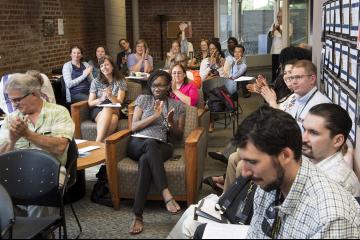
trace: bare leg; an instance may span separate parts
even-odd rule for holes
[[[174,199],[168,188],[165,188],[163,191],[163,198],[165,202],[165,206],[168,212],[172,214],[174,214],[178,213],[181,209],[181,208],[177,202]]]
[[[115,113],[113,113],[111,118],[110,125],[108,129],[108,131],[105,137],[109,136],[115,132],[117,130],[119,118],[117,114]]]
[[[99,142],[103,142],[105,138],[109,128],[111,122],[112,114],[112,110],[111,108],[107,108],[105,107],[98,115],[95,120],[97,123],[97,134],[96,141]]]

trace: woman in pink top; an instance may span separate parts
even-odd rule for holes
[[[182,102],[187,105],[196,107],[199,99],[199,94],[198,90],[196,86],[188,82],[188,80],[186,76],[186,70],[184,66],[179,63],[177,63],[171,68],[170,72],[172,76],[172,88],[171,97]]]

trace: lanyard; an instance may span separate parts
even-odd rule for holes
[[[295,117],[295,119],[296,121],[299,115],[299,118],[306,107],[307,105],[315,95],[316,94],[318,90],[316,90],[309,98],[306,102],[304,106],[301,110],[299,114],[298,115],[298,111],[297,110]]]

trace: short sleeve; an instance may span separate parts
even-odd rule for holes
[[[121,80],[120,83],[120,90],[124,91],[128,91],[127,84],[125,80]]]
[[[191,106],[197,107],[196,106],[199,100],[199,92],[197,88],[192,84],[190,84],[189,95],[189,96],[191,100]]]
[[[97,80],[97,79],[93,81],[92,80],[89,92],[92,93],[96,93],[97,91],[97,86],[96,88],[97,84],[96,86]]]
[[[135,106],[137,106],[141,108],[142,110],[144,106],[146,99],[145,101],[146,96],[145,95],[141,95],[137,97],[135,101]]]

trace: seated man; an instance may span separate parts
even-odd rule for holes
[[[0,131],[0,154],[19,149],[39,149],[50,153],[60,161],[63,167],[66,163],[67,151],[69,143],[73,137],[74,131],[74,125],[68,111],[64,107],[47,102],[41,98],[40,84],[35,78],[30,75],[24,74],[13,74],[5,88],[6,92],[16,111],[7,116]],[[29,206],[21,209],[26,210],[29,217],[37,217],[50,215],[54,209],[35,206]]]
[[[302,153],[308,157],[312,158],[311,161],[316,164],[323,173],[333,180],[341,185],[354,196],[359,196],[360,188],[359,182],[354,172],[346,166],[342,158],[341,147],[349,133],[351,128],[351,121],[348,113],[339,106],[334,104],[321,104],[312,108],[307,116],[305,117],[304,126],[305,131],[303,135],[303,149]],[[182,231],[186,236],[193,237],[194,230],[200,223],[193,221],[193,215],[189,214],[187,220],[183,220]],[[237,136],[237,138],[244,129],[243,125],[247,123],[249,119],[248,117],[240,126]],[[241,155],[241,149],[238,150],[236,154]],[[247,163],[244,161],[240,161],[242,166]],[[240,164],[236,167],[241,171]],[[236,173],[240,176],[239,172]]]

